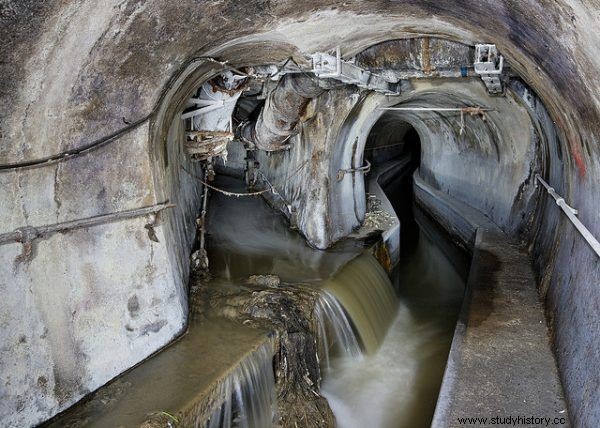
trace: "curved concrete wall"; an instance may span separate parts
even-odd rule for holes
[[[352,54],[381,41],[424,34],[471,43],[482,41],[496,43],[513,68],[539,96],[557,129],[557,136],[544,135],[546,150],[543,167],[551,177],[596,236],[600,236],[599,184],[600,86],[599,34],[594,30],[600,5],[596,0],[458,2],[445,0],[366,1],[340,5],[331,1],[231,2],[198,2],[189,0],[54,2],[25,1],[4,3],[0,20],[0,74],[0,165],[41,161],[66,150],[79,149],[139,122],[139,126],[104,147],[66,161],[33,168],[0,169],[2,233],[27,225],[38,225],[164,201],[181,189],[178,211],[165,212],[156,228],[160,243],[150,242],[145,234],[146,219],[131,220],[41,240],[30,263],[15,268],[14,261],[21,249],[19,244],[1,245],[1,292],[6,297],[0,307],[2,326],[1,375],[3,381],[0,417],[7,425],[33,425],[57,412],[161,346],[180,331],[185,322],[185,246],[177,242],[190,230],[196,198],[182,195],[194,186],[165,162],[167,132],[155,130],[171,123],[169,114],[162,116],[158,107],[183,99],[185,91],[171,99],[169,89],[201,77],[193,71],[199,67],[220,68],[199,58],[211,55],[238,65],[277,62],[294,53],[308,54],[340,44],[344,54]],[[600,366],[597,306],[600,300],[598,259],[548,200],[534,221],[541,226],[534,247],[555,328],[558,359],[573,417],[579,426],[600,420]],[[321,221],[342,216],[346,219],[321,238],[320,246],[339,238],[361,220],[362,202],[354,196],[351,209],[334,199],[359,189],[351,184],[342,193],[328,188],[328,176],[322,175],[309,185],[331,202],[331,211],[321,209]],[[489,182],[482,180],[473,188],[479,205],[510,230],[518,230],[522,223],[514,224],[511,199],[488,199]],[[438,185],[470,200],[458,183],[459,174],[447,169]],[[514,185],[528,175],[525,165],[514,178],[498,176],[503,188],[515,192]],[[334,174],[344,158],[335,154],[316,174]],[[502,159],[529,160],[538,155],[528,151],[500,153]],[[145,301],[144,320],[130,332],[125,327]],[[137,285],[145,294],[128,304]],[[508,144],[506,148],[525,149],[525,145]],[[484,172],[485,180],[495,179],[492,172]],[[439,131],[451,132],[448,122]],[[531,212],[527,203],[519,212]]]
[[[415,94],[403,103],[401,107],[453,107],[463,105],[485,106],[494,110],[485,113],[485,119],[464,114],[464,129],[461,134],[460,114],[446,115],[437,113],[393,112],[387,113],[412,124],[419,132],[422,143],[422,157],[420,175],[434,187],[480,210],[508,233],[512,235],[525,228],[533,213],[534,174],[542,172],[540,154],[536,130],[526,110],[520,103],[520,95],[507,88],[506,97],[489,97],[483,85],[476,79],[446,84],[421,82],[417,84]]]

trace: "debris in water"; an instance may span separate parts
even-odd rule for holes
[[[251,285],[263,286],[273,288],[280,286],[281,280],[279,276],[275,275],[253,275],[248,278],[247,283]]]
[[[278,403],[278,426],[283,428],[294,427],[298,421],[302,421],[302,426],[308,428],[325,428],[335,426],[333,415],[326,400],[320,394],[321,374],[317,352],[317,323],[314,318],[316,305],[321,293],[317,288],[299,284],[282,283],[277,275],[254,275],[244,281],[246,285],[235,285],[227,281],[214,280],[204,283],[196,283],[191,298],[193,312],[201,311],[203,315],[209,317],[218,316],[242,323],[246,326],[274,331],[276,347],[274,362]]]
[[[368,209],[365,215],[365,219],[362,226],[362,229],[369,230],[386,230],[395,225],[396,217],[381,208],[381,201],[373,195],[369,195],[368,200]]]

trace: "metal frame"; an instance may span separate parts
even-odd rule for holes
[[[344,83],[354,85],[388,95],[400,95],[396,83],[381,76],[342,59],[341,53],[341,49],[338,45],[335,50],[335,56],[322,52],[317,52],[312,55],[312,61],[313,65],[312,72],[319,78],[329,78],[338,80]]]
[[[474,70],[476,74],[479,74],[490,94],[501,94],[503,91],[503,87],[501,77],[504,65],[504,57],[499,53],[495,44],[476,44],[475,49]],[[484,49],[487,49],[487,56],[485,59],[482,53]],[[498,61],[496,64],[496,58]]]

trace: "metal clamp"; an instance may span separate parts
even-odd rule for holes
[[[345,169],[339,169],[337,173],[337,181],[342,181],[346,173],[362,172],[365,175],[369,173],[371,169],[371,165],[369,161],[365,159],[366,164],[362,166],[357,168]]]
[[[323,79],[330,78],[348,84],[371,90],[388,95],[399,95],[399,87],[397,83],[383,76],[373,73],[368,70],[342,59],[340,46],[337,46],[335,56],[322,52],[317,52],[312,55],[312,62],[313,66],[312,71],[316,77]]]

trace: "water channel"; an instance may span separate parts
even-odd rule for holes
[[[395,287],[399,301],[398,310],[381,346],[374,354],[355,359],[342,356],[332,361],[330,369],[325,373],[322,391],[334,411],[339,428],[371,427],[385,428],[422,427],[430,426],[464,290],[464,279],[443,252],[434,243],[427,233],[420,232],[416,251],[402,260],[395,275]]]
[[[312,305],[317,326],[313,331],[323,380],[321,392],[328,401],[339,428],[368,427],[374,428],[427,427],[431,421],[464,289],[464,279],[436,243],[447,242],[426,222],[410,235],[418,238],[410,254],[405,254],[393,275],[393,282],[361,241],[345,240],[327,251],[312,250],[297,232],[290,230],[285,219],[260,198],[228,198],[219,194],[212,194],[207,222],[210,275],[199,282],[206,288],[197,293],[200,301],[190,301],[192,315],[188,331],[181,339],[102,389],[55,421],[52,426],[137,426],[149,417],[161,416],[176,419],[175,415],[188,414],[187,422],[196,426],[209,415],[207,427],[265,428],[278,417],[272,361],[273,337],[266,329],[255,329],[219,317],[237,310],[230,304],[257,295],[319,295]],[[253,274],[277,279],[277,285],[259,291],[247,281]],[[285,308],[268,308],[270,301],[264,301],[265,307],[246,308],[250,313],[276,309],[283,320],[289,318]],[[216,183],[233,191],[242,186],[240,182],[224,177]],[[205,298],[212,293],[224,297],[220,300]],[[209,403],[199,408],[197,402]]]
[[[346,311],[363,351],[358,356],[351,344],[325,362],[322,390],[334,412],[337,424],[340,428],[378,427],[382,428],[425,427],[430,426],[464,290],[467,259],[453,249],[451,244],[421,212],[421,222],[412,222],[411,240],[410,253],[405,254],[393,275],[395,293],[385,285],[385,272],[372,257],[361,252],[360,245],[350,242],[341,243],[330,251],[320,251],[309,248],[300,236],[288,228],[283,218],[260,201],[247,199],[234,201],[238,209],[225,208],[232,202],[218,196],[212,200],[212,222],[227,218],[230,228],[214,228],[211,234],[211,270],[226,280],[237,280],[252,274],[275,274],[288,281],[313,283],[331,293]]]

